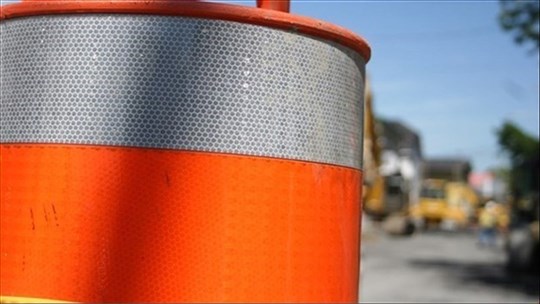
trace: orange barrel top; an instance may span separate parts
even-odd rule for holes
[[[25,1],[0,7],[1,54],[0,145],[0,185],[1,217],[0,272],[2,301],[37,299],[94,302],[356,302],[358,289],[363,90],[370,49],[364,40],[351,32],[328,23],[288,13],[289,1],[258,1],[258,8],[196,1]]]

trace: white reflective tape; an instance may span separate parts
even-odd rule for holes
[[[361,168],[362,124],[364,61],[359,54],[338,44],[292,32],[227,21],[165,16],[135,15],[47,15],[3,20],[0,24],[2,38],[0,122],[0,143],[64,143],[163,148],[221,152],[313,161]]]

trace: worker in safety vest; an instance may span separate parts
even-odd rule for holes
[[[479,233],[479,245],[484,246],[494,246],[495,244],[497,233],[497,222],[496,203],[490,199],[486,204],[480,214],[479,219],[480,232]]]

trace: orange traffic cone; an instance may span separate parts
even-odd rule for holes
[[[364,67],[371,51],[363,39],[346,30],[327,23],[279,11],[288,9],[288,3],[275,9],[265,1],[255,8],[217,3],[181,1],[29,1],[1,7],[2,55],[2,98],[0,103],[1,293],[3,302],[33,299],[86,302],[356,302],[358,290],[362,125]]]

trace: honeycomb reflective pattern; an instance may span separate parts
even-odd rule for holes
[[[166,16],[85,14],[36,16],[1,21],[1,143],[63,143],[165,148],[219,152],[295,159],[335,164],[357,168],[361,167],[362,97],[365,61],[359,54],[339,44],[302,35],[298,33],[227,21]]]

